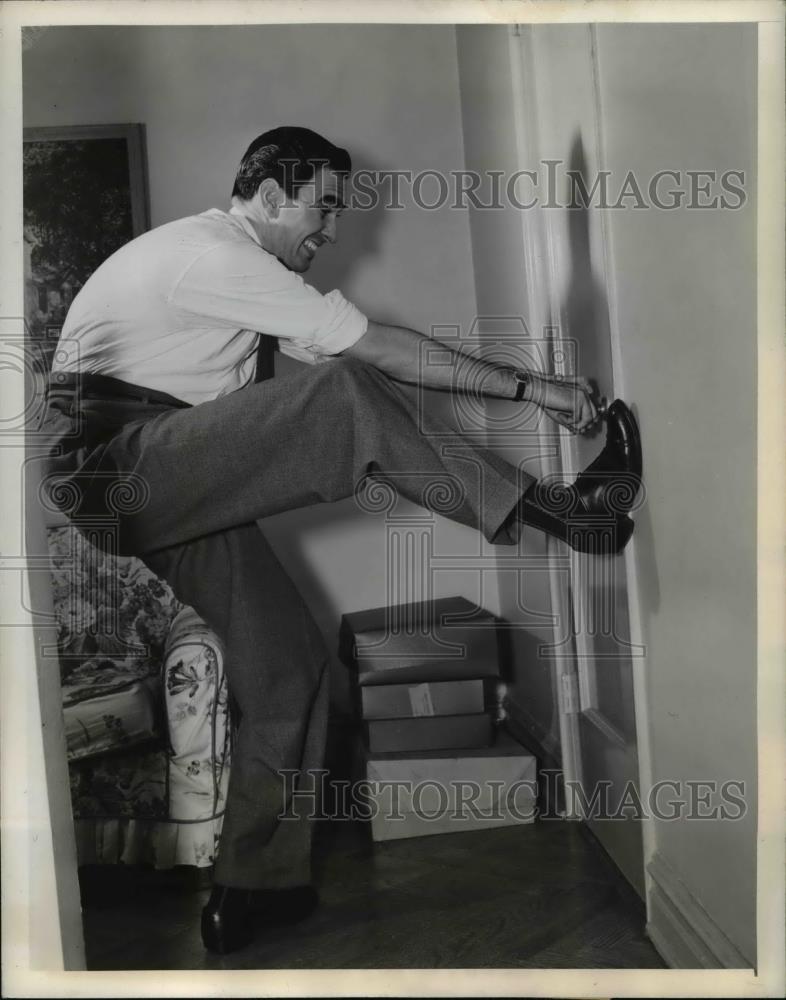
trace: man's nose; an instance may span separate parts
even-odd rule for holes
[[[335,243],[337,238],[337,225],[335,216],[330,215],[326,219],[322,228],[322,234],[327,241],[331,243]]]

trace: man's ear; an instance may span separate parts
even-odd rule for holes
[[[283,190],[273,178],[266,178],[260,184],[257,191],[261,206],[268,218],[275,219],[278,217],[281,206],[285,200],[285,194]]]

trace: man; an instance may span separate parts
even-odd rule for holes
[[[371,321],[337,291],[323,296],[300,278],[326,243],[334,243],[350,155],[310,130],[286,126],[262,134],[247,149],[237,173],[229,213],[216,209],[160,227],[130,242],[101,265],[72,303],[58,347],[50,385],[49,422],[58,442],[50,458],[51,492],[77,525],[110,509],[117,517],[119,551],[138,555],[208,621],[225,642],[228,683],[238,709],[236,741],[213,892],[201,920],[205,946],[226,953],[251,940],[252,910],[292,919],[307,913],[317,901],[310,883],[311,826],[307,819],[276,821],[282,807],[281,769],[298,769],[305,778],[321,765],[327,716],[326,652],[310,613],[254,522],[279,511],[349,496],[367,477],[381,476],[411,500],[429,506],[422,482],[446,479],[462,488],[451,518],[479,529],[492,542],[515,544],[524,521],[590,551],[604,539],[614,552],[623,547],[633,528],[625,508],[609,514],[603,479],[628,476],[632,467],[623,440],[608,443],[596,468],[552,502],[534,479],[467,441],[458,456],[440,447],[449,428],[416,414],[398,382],[535,403],[557,422],[581,433],[599,416],[585,379],[561,383],[449,352],[455,364],[423,365],[420,332]],[[294,377],[253,382],[260,333],[276,336],[283,350],[314,364]],[[137,488],[136,502],[112,503],[117,484]]]

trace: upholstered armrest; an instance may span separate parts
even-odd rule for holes
[[[63,686],[63,711],[68,761],[72,762],[100,756],[108,752],[144,746],[150,747],[161,741],[164,727],[160,703],[161,684],[158,677],[143,677],[138,679],[118,672],[117,665],[111,661],[92,660],[85,663],[85,670],[81,677]],[[108,673],[118,682],[112,687],[107,682]]]
[[[164,655],[163,693],[168,723],[170,815],[175,820],[198,820],[217,815],[222,809],[230,755],[231,735],[223,646],[217,636],[192,608],[184,607],[174,619],[166,643]]]

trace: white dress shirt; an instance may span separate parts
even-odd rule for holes
[[[324,296],[262,248],[251,226],[240,212],[213,210],[163,225],[131,241],[107,259],[86,282],[69,309],[53,361],[53,371],[99,373],[170,394],[193,404],[217,398],[253,382],[259,333],[278,337],[282,352],[309,362],[323,361],[353,345],[367,330],[368,319],[336,289]]]

